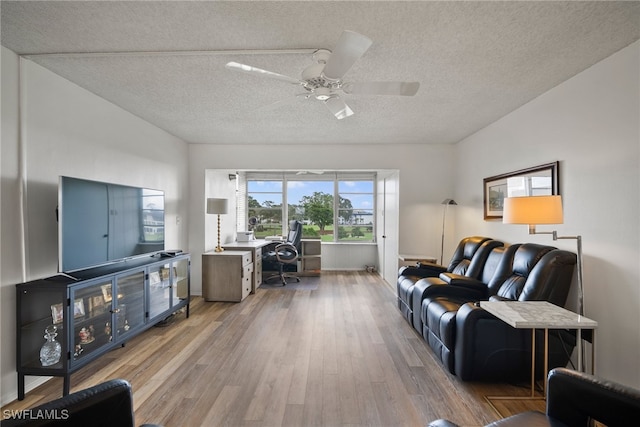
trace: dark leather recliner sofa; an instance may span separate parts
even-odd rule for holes
[[[587,427],[592,426],[594,421],[610,427],[626,426],[633,425],[640,419],[640,390],[595,376],[563,368],[557,368],[550,371],[548,378],[547,398],[546,410],[544,414],[538,411],[530,411],[517,414],[491,423],[486,427],[519,427],[523,426],[556,427],[566,426],[577,427]],[[441,419],[429,422],[428,427],[458,427],[458,425],[448,420]]]
[[[569,290],[576,262],[575,254],[549,246],[527,243],[507,246],[496,245],[490,248],[476,278],[447,272],[438,276],[419,279],[412,288],[413,326],[425,339],[435,354],[449,371],[464,380],[508,380],[525,379],[530,376],[531,362],[531,331],[512,328],[484,310],[477,303],[482,300],[547,301],[564,307]],[[575,345],[575,337],[566,331],[550,331],[549,367],[565,366]],[[535,347],[541,353],[535,357],[540,363],[538,374],[542,376],[542,344]]]
[[[486,237],[474,236],[465,238],[459,243],[447,267],[432,263],[421,263],[415,267],[408,266],[400,268],[397,284],[397,302],[399,308],[409,323],[421,329],[420,321],[417,326],[413,319],[419,319],[419,311],[414,314],[413,289],[418,280],[428,277],[437,277],[442,273],[449,272],[454,274],[477,278],[480,274],[489,252],[493,247],[502,246],[503,243]]]

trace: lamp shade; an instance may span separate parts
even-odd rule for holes
[[[221,198],[207,198],[207,214],[228,214],[228,200]]]
[[[562,200],[560,195],[552,195],[550,196],[509,197],[504,199],[503,214],[503,223],[514,224],[527,224],[531,225],[540,224],[563,224],[563,219]]]
[[[456,204],[455,200],[447,198],[442,201],[441,204],[446,205],[457,205],[457,202]]]

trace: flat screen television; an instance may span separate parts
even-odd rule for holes
[[[164,191],[61,176],[59,180],[58,195],[58,219],[59,271],[65,273],[121,261],[129,258],[153,254],[164,250],[165,235],[164,230]]]

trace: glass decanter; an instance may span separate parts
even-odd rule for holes
[[[60,360],[61,356],[61,346],[59,342],[55,340],[57,333],[57,327],[54,325],[50,325],[45,329],[45,333],[44,337],[46,341],[41,348],[40,353],[40,359],[42,366],[50,366],[56,364]]]

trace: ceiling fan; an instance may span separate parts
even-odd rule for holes
[[[226,68],[251,74],[267,77],[302,86],[307,92],[296,96],[301,96],[307,99],[312,98],[324,103],[338,120],[355,114],[342,98],[340,94],[359,95],[388,95],[411,96],[416,94],[420,86],[420,82],[343,82],[343,77],[353,65],[367,50],[372,45],[372,40],[365,36],[352,31],[344,30],[333,51],[322,49],[317,50],[312,57],[317,62],[303,70],[301,79],[295,78],[236,62],[230,62],[226,64]]]

